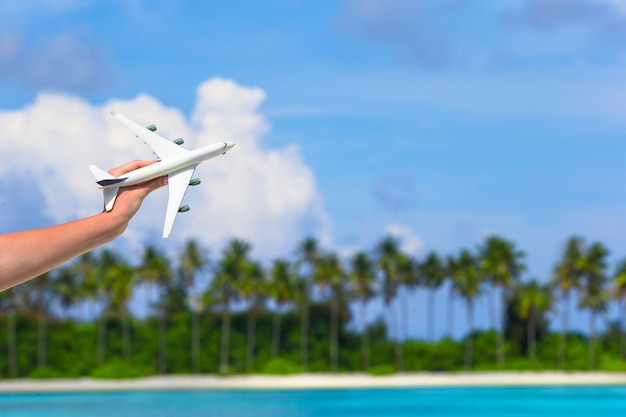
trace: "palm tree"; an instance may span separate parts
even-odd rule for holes
[[[505,300],[507,290],[514,282],[518,280],[520,274],[526,269],[520,260],[525,256],[523,252],[516,250],[513,243],[497,236],[492,236],[487,238],[486,242],[480,251],[480,268],[487,281],[493,285],[494,289],[499,288],[501,293],[501,305],[500,322],[498,327],[497,356],[498,365],[503,366],[505,361],[504,340],[504,326],[506,304]],[[495,294],[492,290],[492,301]]]
[[[533,367],[536,362],[536,333],[537,321],[552,309],[554,301],[552,293],[552,289],[550,285],[540,285],[537,280],[533,280],[527,283],[517,285],[516,290],[518,294],[519,300],[518,312],[521,318],[527,320],[527,329],[528,353]]]
[[[434,341],[434,321],[435,317],[434,312],[434,297],[437,290],[443,283],[446,275],[444,265],[440,257],[434,252],[430,252],[419,266],[421,276],[425,287],[429,290],[427,319],[428,323],[428,338],[430,341]]]
[[[315,281],[321,288],[329,290],[330,334],[330,345],[329,349],[331,368],[332,372],[337,372],[338,368],[338,356],[339,352],[338,345],[339,317],[339,313],[344,293],[344,287],[345,275],[337,255],[333,253],[327,253],[318,261],[319,265],[316,270]]]
[[[131,319],[128,308],[128,304],[132,296],[132,291],[134,272],[133,268],[124,260],[120,258],[116,263],[106,270],[103,277],[104,285],[109,288],[110,296],[110,310],[117,316],[121,323],[122,337],[122,352],[125,360],[130,361],[132,352],[131,343],[131,332],[130,323]]]
[[[182,277],[188,288],[192,288],[196,283],[196,275],[208,267],[209,261],[203,249],[196,240],[190,238],[186,243],[182,252],[179,270]],[[199,316],[201,309],[200,297],[194,294],[190,296],[191,325],[192,373],[199,373],[200,338],[199,323]]]
[[[399,278],[399,290],[402,289],[398,296],[400,301],[401,309],[400,319],[402,332],[400,339],[407,340],[409,336],[409,320],[410,316],[409,309],[409,294],[414,292],[421,282],[419,263],[416,259],[407,255],[404,255],[399,258],[398,268]]]
[[[209,264],[209,259],[204,250],[196,240],[191,239],[186,242],[180,257],[180,271],[187,285],[192,286],[195,284],[195,279],[197,274],[207,268]]]
[[[377,268],[382,277],[382,290],[383,298],[389,317],[390,324],[396,339],[395,348],[396,366],[398,371],[403,371],[404,365],[401,343],[396,315],[396,311],[391,304],[397,294],[398,288],[400,284],[400,274],[401,266],[405,261],[405,256],[400,252],[398,240],[390,236],[386,236],[376,245]]]
[[[35,288],[37,301],[38,331],[38,366],[47,366],[47,341],[48,337],[47,332],[47,324],[49,308],[48,308],[51,292],[49,289],[48,282],[50,278],[50,273],[47,272],[40,276],[32,282]]]
[[[462,250],[458,258],[452,261],[452,271],[457,292],[465,299],[467,308],[467,323],[468,329],[467,333],[465,359],[465,365],[467,369],[471,369],[473,360],[473,353],[474,303],[475,299],[481,292],[481,286],[482,282],[477,259],[467,250]]]
[[[245,279],[245,275],[249,270],[250,261],[248,256],[251,249],[251,245],[243,240],[232,239],[222,253],[222,257],[218,263],[214,278],[209,287],[209,292],[216,303],[221,304],[222,308],[222,324],[220,358],[220,373],[227,373],[229,368],[230,323],[230,313],[231,303],[235,301],[238,297],[237,289],[240,282]]]
[[[569,303],[571,291],[580,289],[582,273],[580,266],[584,248],[584,243],[581,237],[572,236],[567,240],[561,260],[555,266],[551,284],[561,292],[562,304],[562,321],[561,338],[558,355],[558,367],[563,370],[566,351],[566,344],[568,332],[569,316]]]
[[[267,286],[267,294],[276,304],[276,310],[274,316],[272,335],[272,343],[271,356],[275,357],[279,356],[280,346],[281,324],[280,322],[282,311],[285,305],[293,301],[295,297],[294,277],[292,276],[291,267],[287,261],[282,259],[277,259],[273,261],[270,274],[270,279]]]
[[[259,262],[251,262],[247,272],[237,287],[243,299],[248,301],[247,339],[247,352],[246,359],[247,369],[249,372],[254,369],[256,336],[256,314],[264,302],[266,289],[265,273]]]
[[[87,252],[79,257],[77,261],[72,264],[71,268],[75,278],[77,288],[76,301],[82,303],[84,307],[84,319],[86,323],[90,319],[89,308],[95,306],[97,303],[100,284],[97,275],[97,265],[99,262],[98,256],[96,252]],[[69,296],[73,297],[74,293]]]
[[[626,282],[626,259],[622,259],[619,263],[614,274],[614,280],[613,284],[614,296],[619,302],[621,328],[620,347],[620,354],[622,359],[626,359]]]
[[[456,259],[452,256],[447,256],[445,262],[444,266],[445,276],[444,280],[449,281],[448,299],[447,306],[447,329],[446,333],[448,338],[452,339],[453,335],[454,323],[454,303],[455,299],[456,287],[454,269],[456,265]]]
[[[80,287],[74,265],[70,266],[62,267],[56,269],[52,277],[50,284],[50,288],[53,294],[53,298],[59,303],[59,306],[64,313],[63,316],[66,318],[70,316],[70,312],[80,300],[84,293]]]
[[[9,377],[14,378],[18,376],[17,338],[17,321],[18,299],[18,292],[21,286],[17,286],[4,291],[0,292],[0,308],[1,310],[7,318],[7,355],[8,371]]]
[[[609,298],[609,293],[606,291],[605,286],[607,280],[606,273],[608,250],[600,243],[593,243],[583,255],[580,268],[584,279],[583,293],[579,305],[580,308],[587,308],[590,310],[589,339],[589,366],[591,370],[595,369],[595,352],[596,320],[597,314],[601,313],[606,311]]]
[[[201,345],[200,336],[200,317],[205,308],[205,304],[202,295],[198,294],[190,295],[189,302],[189,306],[191,317],[191,365],[192,373],[196,374],[200,372],[200,343]]]
[[[370,366],[369,342],[367,320],[367,304],[376,294],[374,289],[375,281],[375,277],[374,264],[365,252],[357,252],[352,258],[350,262],[350,272],[349,279],[351,283],[354,295],[361,301],[361,332],[362,353],[363,367],[364,371],[368,371]]]
[[[47,327],[48,315],[50,308],[52,292],[49,284],[51,272],[47,272],[34,279],[23,283],[19,288],[24,300],[24,306],[32,313],[37,317],[38,326],[37,349],[37,366],[42,367],[47,366]]]
[[[106,342],[107,324],[109,309],[110,287],[109,289],[110,282],[104,279],[108,269],[113,268],[118,260],[116,254],[108,249],[105,249],[100,252],[100,256],[95,265],[95,280],[98,284],[97,291],[97,297],[101,304],[101,310],[100,319],[98,324],[97,343],[97,365],[103,365],[106,359]]]
[[[99,260],[96,265],[95,275],[99,284],[99,298],[102,304],[102,309],[98,332],[97,354],[98,364],[102,365],[106,359],[106,346],[107,322],[112,315],[121,321],[122,335],[122,348],[125,359],[130,360],[131,353],[130,326],[127,305],[132,295],[133,269],[121,255],[105,248],[100,253]]]
[[[165,304],[164,296],[166,287],[173,277],[173,273],[171,267],[171,263],[167,256],[154,246],[150,245],[145,248],[140,266],[137,270],[139,277],[138,282],[146,284],[151,287],[156,295],[154,305],[157,313],[158,329],[158,352],[157,369],[162,375],[167,372],[166,340],[167,324],[167,311]]]
[[[321,252],[318,241],[313,237],[308,237],[299,243],[297,250],[297,256],[296,269],[302,277],[303,283],[303,290],[300,297],[301,322],[300,331],[300,350],[301,366],[305,371],[308,370],[309,354],[308,350],[309,322],[309,306],[311,299],[311,286],[317,263],[321,255]]]

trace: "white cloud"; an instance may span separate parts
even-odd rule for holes
[[[409,255],[415,255],[424,245],[424,244],[421,238],[415,234],[411,227],[405,225],[395,224],[390,224],[386,226],[386,233],[398,239],[400,244],[400,249],[405,253]]]
[[[102,197],[86,166],[92,163],[107,169],[132,159],[152,159],[151,150],[108,113],[116,109],[142,124],[156,124],[161,135],[171,139],[185,137],[185,147],[193,148],[217,141],[229,140],[238,143],[227,155],[207,162],[197,167],[196,176],[202,178],[202,185],[188,189],[185,201],[193,209],[188,213],[179,215],[170,239],[161,243],[178,249],[183,241],[192,237],[211,247],[222,244],[232,237],[246,239],[253,244],[258,256],[273,256],[289,250],[305,233],[313,233],[326,241],[330,233],[329,221],[318,192],[314,174],[303,160],[299,148],[294,145],[278,149],[266,149],[260,143],[261,136],[269,130],[269,124],[257,110],[266,96],[262,89],[243,87],[232,81],[216,78],[203,83],[198,90],[197,103],[190,123],[176,108],[166,107],[156,99],[144,94],[130,100],[112,100],[100,106],[95,106],[75,97],[60,94],[40,94],[31,105],[14,111],[0,111],[0,155],[4,156],[0,169],[0,180],[8,181],[11,175],[27,173],[30,185],[40,187],[44,197],[41,205],[47,216],[61,222],[95,213],[102,206]],[[146,199],[141,210],[131,223],[123,238],[136,243],[161,234],[167,197],[166,190],[158,190]]]

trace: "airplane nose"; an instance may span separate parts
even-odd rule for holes
[[[235,147],[235,142],[225,142],[225,151],[226,151],[230,150],[234,145]]]

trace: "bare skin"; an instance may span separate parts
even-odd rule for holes
[[[38,229],[16,232],[0,235],[0,291],[3,291],[40,275],[65,262],[112,241],[124,232],[130,220],[137,212],[146,196],[152,191],[167,184],[167,177],[162,177],[134,186],[120,188],[114,207],[110,212],[104,211],[93,216],[62,224]],[[144,166],[152,164],[157,161],[132,161],[120,167],[109,170],[110,174],[117,177]]]

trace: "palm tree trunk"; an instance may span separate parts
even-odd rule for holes
[[[389,313],[390,325],[392,329],[396,339],[395,346],[395,351],[396,367],[398,372],[402,372],[404,370],[403,363],[403,359],[402,348],[399,336],[398,321],[397,322],[396,312],[391,303],[387,303],[387,308]]]
[[[274,315],[272,333],[272,353],[271,351],[272,358],[279,356],[280,350],[280,345],[281,323],[281,318],[280,311],[276,311]]]
[[[435,290],[434,288],[430,290],[428,297],[428,340],[434,343],[434,304]]]
[[[497,331],[495,314],[496,308],[496,300],[495,302],[496,297],[495,292],[496,292],[496,288],[494,285],[494,287],[490,293],[490,297],[488,297],[489,300],[488,305],[488,309],[489,323],[491,328]]]
[[[535,369],[536,363],[536,323],[535,312],[534,308],[531,309],[529,319],[527,325],[528,352],[531,362],[531,366]]]
[[[201,340],[201,332],[204,331],[207,336],[201,345],[201,347],[207,344],[207,347],[201,348],[202,350],[206,349],[206,353],[213,352],[213,345],[217,345],[217,336],[214,335],[214,332],[217,328],[217,315],[213,314],[210,310],[208,310],[203,322],[201,314],[199,320],[199,332],[198,339]],[[216,371],[219,371],[219,363],[215,364],[216,363],[212,360],[209,366],[212,369],[214,364]],[[212,359],[219,360],[218,355],[209,355]]]
[[[131,348],[131,336],[130,319],[129,314],[123,310],[121,319],[122,321],[122,332],[123,350],[123,354],[126,361],[130,361],[132,353]]]
[[[41,305],[39,310],[38,331],[38,366],[43,367],[47,365],[47,322],[45,313],[44,309]]]
[[[103,311],[102,316],[99,322],[98,326],[97,345],[97,361],[98,365],[104,365],[106,358],[106,337],[107,317],[107,313]]]
[[[7,351],[8,355],[9,375],[12,379],[18,376],[17,352],[17,338],[16,327],[17,329],[16,321],[17,321],[15,312],[12,310],[7,319]]]
[[[370,365],[369,340],[367,321],[367,313],[366,309],[367,305],[364,299],[362,302],[361,316],[362,330],[362,336],[361,340],[362,344],[362,352],[363,370],[368,372]]]
[[[220,353],[220,373],[227,373],[229,368],[229,359],[230,325],[230,316],[229,305],[228,300],[225,304],[222,316],[221,348]]]
[[[333,372],[337,372],[338,368],[338,312],[337,301],[336,297],[332,297],[330,301],[330,356],[331,368]]]
[[[592,310],[590,313],[590,332],[588,348],[589,360],[589,370],[595,370],[595,335],[596,331],[595,326],[596,313]]]
[[[473,299],[469,298],[467,300],[467,309],[468,313],[467,318],[468,328],[468,332],[466,340],[465,365],[467,370],[471,370],[472,366],[473,358]]]
[[[192,373],[196,374],[199,373],[199,355],[200,351],[199,318],[199,314],[193,308],[191,312],[192,341],[191,339],[192,349]]]
[[[404,340],[408,339],[409,320],[408,295],[408,291],[405,286],[402,290],[400,296],[402,313],[400,318],[402,325],[402,332],[401,339]]]
[[[500,320],[498,332],[498,344],[497,348],[498,356],[498,365],[503,368],[505,364],[505,348],[504,344],[505,340],[504,334],[505,328],[506,310],[506,306],[505,293],[504,288],[502,288],[500,312]]]
[[[159,316],[158,328],[159,348],[159,372],[162,374],[166,374],[167,370],[167,345],[166,341],[167,323],[167,319],[165,310],[163,310]]]
[[[454,288],[452,284],[451,284],[449,292],[448,301],[448,306],[447,329],[447,334],[449,338],[453,338],[453,331],[454,309]]]
[[[620,303],[621,305],[621,321],[622,325],[621,327],[620,350],[622,360],[626,360],[626,303],[626,299],[622,298]]]
[[[247,332],[247,356],[246,358],[247,368],[249,372],[253,371],[254,367],[255,357],[255,346],[256,320],[255,307],[253,304],[250,308],[248,313]]]
[[[310,289],[310,285],[309,278],[306,277],[305,290],[302,301],[301,324],[300,328],[301,332],[300,337],[300,355],[302,370],[307,371],[308,369],[308,364],[309,360],[308,355],[308,345],[309,323],[309,307]]]
[[[564,369],[564,365],[566,352],[566,347],[568,331],[568,327],[569,299],[569,291],[563,291],[563,311],[562,326],[561,337],[558,355],[558,363],[559,369]]]

